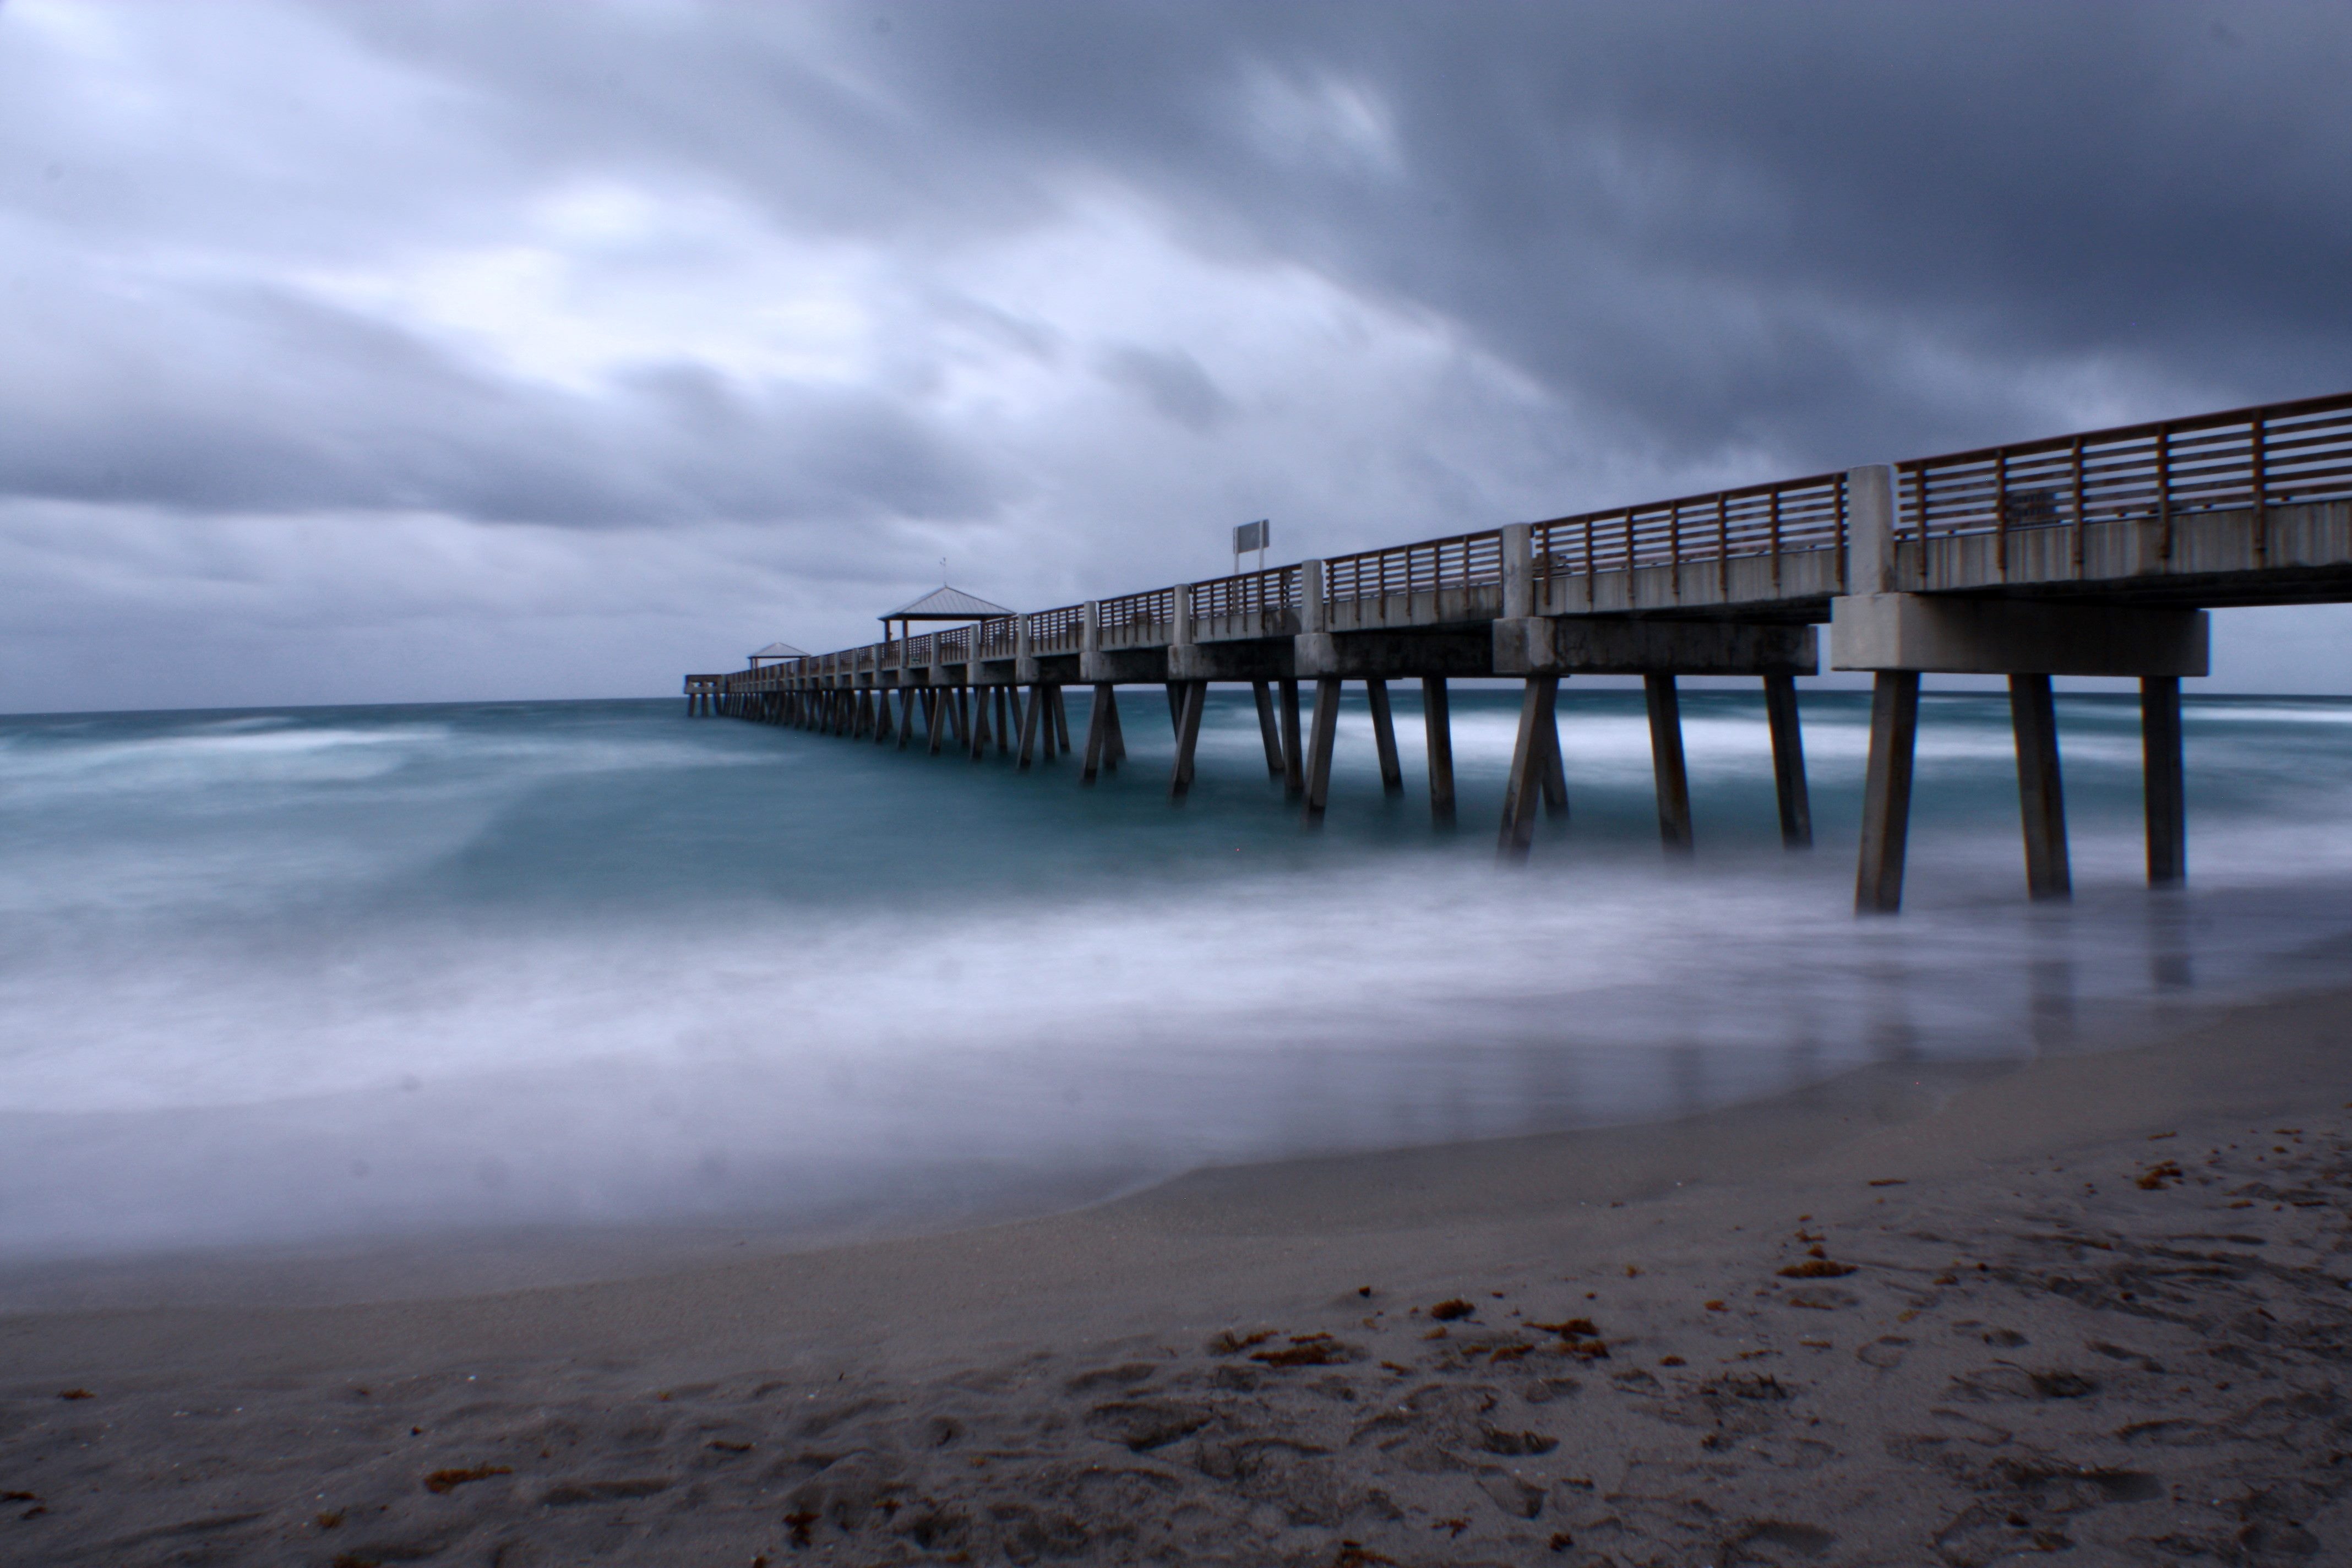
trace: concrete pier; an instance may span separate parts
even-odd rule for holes
[[[919,723],[926,751],[1010,757],[1025,772],[1072,748],[1061,687],[1084,682],[1094,691],[1079,783],[1092,786],[1122,759],[1118,687],[1164,687],[1176,745],[1168,794],[1181,803],[1199,783],[1199,729],[1212,683],[1249,685],[1266,766],[1310,827],[1326,816],[1343,685],[1363,683],[1383,792],[1403,791],[1390,683],[1421,682],[1432,823],[1449,826],[1456,814],[1449,682],[1501,679],[1518,682],[1521,712],[1496,839],[1506,862],[1531,853],[1538,801],[1559,821],[1569,807],[1559,699],[1561,680],[1582,675],[1641,676],[1646,696],[1661,841],[1676,857],[1696,852],[1695,803],[1681,739],[1680,679],[1730,675],[1762,680],[1781,842],[1794,851],[1813,843],[1797,682],[1821,669],[1816,627],[1828,625],[1832,668],[1874,675],[1873,719],[1855,885],[1860,912],[1900,909],[1923,676],[2002,675],[2010,683],[2028,897],[2057,900],[2071,892],[2054,677],[2121,676],[2140,681],[2149,884],[2170,887],[2187,875],[2186,784],[2181,742],[2181,682],[2207,673],[2210,607],[2352,601],[2352,394],[2053,437],[1475,531],[1021,614],[944,588],[894,616],[942,620],[941,605],[967,605],[977,625],[819,655],[755,655],[748,670],[686,678],[689,716],[725,714],[910,748]],[[1300,682],[1314,682],[1311,719],[1302,711]]]

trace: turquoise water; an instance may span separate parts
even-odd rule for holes
[[[2128,699],[2060,699],[2078,898],[2064,909],[2025,904],[2006,705],[1997,694],[1926,699],[1906,914],[1858,923],[1850,911],[1866,696],[1808,692],[1804,719],[1820,848],[1780,848],[1760,700],[1745,690],[1685,694],[1698,855],[1678,865],[1659,852],[1640,693],[1569,689],[1561,708],[1572,816],[1542,824],[1530,866],[1498,871],[1491,847],[1517,703],[1507,691],[1456,693],[1462,828],[1433,833],[1420,789],[1419,710],[1400,696],[1408,792],[1382,795],[1360,693],[1350,693],[1327,827],[1307,834],[1265,772],[1246,691],[1212,700],[1192,799],[1169,806],[1165,704],[1155,691],[1128,694],[1129,767],[1088,792],[1067,757],[1033,772],[683,713],[679,700],[0,719],[0,1251],[17,1258],[474,1226],[756,1215],[786,1226],[918,1224],[1121,1190],[1197,1164],[1661,1117],[1775,1090],[1870,1061],[1964,1061],[2077,1047],[2093,1021],[2334,982],[2352,969],[2352,702],[2193,698],[2188,707],[2191,888],[2158,896],[2141,886],[2137,707]]]

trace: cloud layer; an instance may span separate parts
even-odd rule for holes
[[[0,704],[15,709],[656,692],[779,635],[814,647],[866,638],[876,613],[940,577],[1024,605],[1217,571],[1231,522],[1270,515],[1286,557],[2109,421],[2339,390],[2352,378],[2352,207],[2340,150],[2352,143],[2352,24],[2338,6],[1078,5],[0,5]],[[2226,630],[2221,685],[2336,684],[2294,651],[2347,628],[2319,611]]]

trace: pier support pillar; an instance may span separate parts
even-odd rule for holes
[[[992,738],[990,728],[989,711],[992,697],[991,689],[983,687],[974,689],[973,719],[969,752],[970,759],[976,762],[984,761],[988,747]]]
[[[1513,761],[1507,784],[1498,843],[1498,859],[1507,865],[1525,862],[1531,850],[1536,799],[1543,791],[1558,755],[1556,709],[1559,678],[1554,674],[1527,676]]]
[[[2051,677],[2046,674],[2019,673],[2009,677],[2029,894],[2036,900],[2063,900],[2071,897],[2071,880],[2064,816],[2062,773]]]
[[[1403,787],[1386,679],[1375,677],[1365,680],[1368,700],[1371,712],[1377,752],[1383,789],[1386,794],[1401,794]]]
[[[1195,754],[1208,682],[1197,680],[1181,682],[1182,688],[1176,737],[1175,756],[1171,778],[1170,794],[1171,801],[1181,803],[1185,799],[1193,781]]]
[[[1305,790],[1301,732],[1301,716],[1298,681],[1293,678],[1278,681],[1286,797],[1294,800],[1300,798]]]
[[[877,711],[877,722],[873,737],[877,745],[884,744],[895,739],[895,727],[891,706],[891,691],[887,688],[880,688],[876,691]]]
[[[1916,740],[1920,677],[1916,670],[1881,670],[1875,675],[1855,901],[1857,913],[1896,913],[1901,904]]]
[[[1049,683],[1046,687],[1047,708],[1052,719],[1053,733],[1060,752],[1066,753],[1072,750],[1068,721],[1061,687],[1058,683]]]
[[[1278,779],[1284,776],[1285,767],[1282,745],[1271,685],[1265,679],[1252,681],[1253,695],[1260,727],[1262,742],[1270,777]]]
[[[1455,797],[1450,729],[1450,699],[1445,677],[1424,677],[1422,681],[1432,818],[1434,825],[1450,827],[1455,821]]]
[[[1117,699],[1115,683],[1104,683],[1098,689],[1106,712],[1106,745],[1103,765],[1105,772],[1115,772],[1127,758],[1120,711]]]
[[[1801,743],[1797,691],[1793,676],[1767,674],[1763,679],[1781,834],[1786,849],[1811,848],[1812,839],[1808,785]]]
[[[1546,816],[1549,819],[1565,821],[1570,814],[1570,805],[1564,772],[1564,763],[1559,741],[1555,705],[1555,721],[1541,730],[1538,736],[1542,748],[1541,794]]]
[[[1171,680],[1164,683],[1171,724],[1171,732],[1181,735],[1183,721],[1182,713],[1185,683],[1180,680]]]
[[[1032,764],[1037,735],[1044,711],[1044,687],[1042,683],[1033,683],[1024,711],[1017,757],[1017,770],[1027,771]]]
[[[929,711],[928,742],[928,754],[935,756],[940,753],[945,735],[950,694],[945,688],[931,688],[925,690]]]
[[[1096,683],[1094,687],[1080,780],[1082,786],[1093,786],[1104,765],[1114,712],[1112,688],[1108,683]]]
[[[1304,818],[1309,827],[1320,826],[1326,811],[1331,764],[1335,743],[1341,680],[1334,676],[1317,679],[1309,749],[1306,767]]]
[[[995,742],[999,757],[1010,756],[1012,730],[1011,710],[1014,688],[998,684],[994,689],[995,725]]]
[[[2158,887],[2178,885],[2186,879],[2185,785],[2179,678],[2148,676],[2141,680],[2145,810],[2148,883]]]
[[[1693,851],[1694,835],[1675,676],[1671,673],[1648,673],[1643,679],[1653,752],[1654,787],[1662,843],[1667,853],[1687,855]]]

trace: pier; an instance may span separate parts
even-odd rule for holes
[[[1004,760],[1023,771],[1070,752],[1087,786],[1125,760],[1119,688],[1164,689],[1176,743],[1168,792],[1180,804],[1189,793],[1207,686],[1248,683],[1255,700],[1266,764],[1311,827],[1325,816],[1342,683],[1365,687],[1384,787],[1402,791],[1389,683],[1419,681],[1427,731],[1429,811],[1440,825],[1455,817],[1447,682],[1503,677],[1523,682],[1520,719],[1496,838],[1506,862],[1528,855],[1537,811],[1567,809],[1557,705],[1559,680],[1580,675],[1642,676],[1647,699],[1661,839],[1668,853],[1689,853],[1695,838],[1675,683],[1684,676],[1756,678],[1765,691],[1783,842],[1795,850],[1812,843],[1796,682],[1821,671],[1816,627],[1831,627],[1832,668],[1874,674],[1872,722],[1855,890],[1858,911],[1893,914],[1901,903],[1922,675],[2006,676],[2015,737],[2027,893],[2063,900],[2070,885],[2053,676],[2136,677],[2141,687],[2148,882],[2165,887],[2188,874],[2179,682],[2209,672],[2209,608],[2352,601],[2352,394],[2047,438],[1486,530],[1024,613],[958,602],[958,629],[892,637],[888,624],[925,618],[924,601],[886,618],[883,641],[821,655],[761,655],[743,671],[686,677],[688,710],[782,724],[879,744]],[[1074,684],[1093,689],[1087,731],[1074,747],[1062,692]]]

